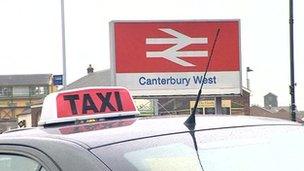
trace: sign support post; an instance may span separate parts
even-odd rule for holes
[[[294,42],[293,25],[294,22],[293,17],[293,0],[289,0],[289,5],[290,11],[289,15],[290,35],[290,86],[291,104],[291,119],[292,121],[296,121],[296,112],[295,95],[295,86],[294,69]]]

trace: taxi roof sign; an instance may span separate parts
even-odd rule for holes
[[[77,89],[53,93],[48,95],[44,100],[42,111],[41,118],[38,124],[42,125],[65,122],[69,122],[73,121],[90,119],[103,118],[108,118],[113,117],[138,115],[139,113],[136,108],[133,101],[132,97],[127,89],[122,87],[91,87],[89,88]]]

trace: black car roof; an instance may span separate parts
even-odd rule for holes
[[[161,118],[157,117],[155,118],[143,119],[127,119],[88,124],[84,125],[75,125],[51,127],[47,128],[40,127],[19,131],[15,131],[1,135],[0,138],[2,137],[11,138],[9,137],[17,138],[15,137],[27,139],[43,137],[65,140],[75,142],[88,148],[92,148],[109,145],[110,144],[127,141],[143,138],[176,133],[187,132],[188,130],[183,123],[186,119],[186,117]],[[269,118],[243,116],[198,116],[196,120],[196,130],[205,130],[220,129],[238,127],[262,126],[265,125],[301,125],[297,123],[284,120]],[[104,123],[110,123],[111,123],[105,126]],[[100,126],[96,124],[104,124]],[[91,125],[95,124],[95,127]]]

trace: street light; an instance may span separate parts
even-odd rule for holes
[[[290,84],[289,89],[290,87],[291,103],[291,117],[292,121],[296,121],[296,112],[295,95],[295,86],[294,69],[294,43],[293,26],[294,21],[293,18],[293,0],[289,0],[289,17],[290,35]]]
[[[250,67],[246,67],[246,75],[247,85],[247,89],[250,90],[249,80],[248,73],[253,71]]]
[[[63,65],[63,86],[65,87],[67,83],[66,80],[67,80],[66,67],[66,55],[65,40],[65,22],[64,17],[65,19],[64,14],[64,0],[61,0],[61,17],[62,33],[62,49]]]

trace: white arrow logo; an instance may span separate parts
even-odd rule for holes
[[[158,29],[160,30],[177,38],[146,38],[146,44],[177,44],[163,51],[148,51],[147,50],[146,55],[148,58],[152,58],[161,57],[171,61],[177,64],[188,67],[189,66],[195,66],[193,64],[179,58],[180,57],[208,57],[208,51],[178,51],[181,49],[191,44],[208,44],[208,39],[204,37],[194,38],[192,38],[183,34],[172,29],[166,28],[161,28],[163,29]]]

